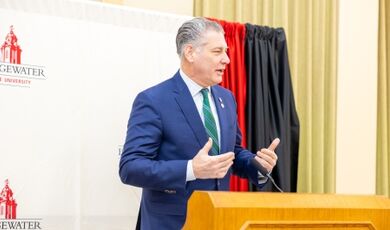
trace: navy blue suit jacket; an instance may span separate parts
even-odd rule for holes
[[[186,182],[186,174],[187,162],[195,156],[208,140],[208,136],[189,90],[178,72],[173,77],[138,94],[134,102],[128,125],[127,135],[122,155],[120,161],[120,177],[123,183],[143,188],[140,210],[141,214],[141,229],[180,229],[184,224],[186,215],[187,201],[194,190],[229,190],[229,181],[232,170],[239,176],[248,178],[257,185],[258,174],[256,169],[250,165],[250,161],[255,155],[241,147],[241,134],[238,126],[235,100],[231,92],[217,85],[210,88],[213,96],[219,118],[220,128],[220,152],[223,153],[231,151],[235,153],[234,164],[223,179],[202,179]]]

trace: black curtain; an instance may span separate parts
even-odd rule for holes
[[[275,137],[279,137],[281,141],[276,150],[278,157],[278,162],[271,174],[278,186],[283,190],[287,192],[296,192],[297,182],[298,153],[299,143],[299,122],[296,110],[292,88],[288,57],[286,38],[283,28],[276,28],[246,24],[246,31],[245,52],[247,76],[247,98],[246,113],[247,145],[248,149],[254,152],[261,148],[267,148]],[[277,191],[269,179],[267,183],[261,190],[264,191]],[[252,184],[250,190],[258,190]]]

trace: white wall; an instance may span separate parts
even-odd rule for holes
[[[366,0],[340,0],[339,13],[339,40],[337,104],[337,127],[336,166],[336,193],[346,193],[375,194],[376,132],[377,96],[377,69],[378,13],[378,1]]]
[[[118,146],[124,143],[127,123],[133,100],[138,92],[172,76],[178,70],[179,62],[175,47],[175,38],[177,29],[188,17],[140,10],[93,2],[78,1],[28,0],[8,1],[0,0],[0,41],[1,45],[12,24],[22,50],[22,64],[44,66],[47,78],[44,80],[30,79],[32,83],[26,87],[17,84],[9,85],[0,84],[0,188],[4,187],[4,180],[8,178],[18,205],[17,218],[41,218],[44,229],[62,230],[77,229],[118,229],[134,229],[140,198],[140,189],[121,184],[118,173]]]
[[[151,10],[157,11],[177,14],[182,15],[192,16],[193,14],[193,0],[139,0],[123,0],[123,4],[126,5],[133,7]]]

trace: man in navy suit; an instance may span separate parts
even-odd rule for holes
[[[237,123],[236,104],[232,93],[218,85],[222,80],[224,70],[230,61],[227,55],[227,46],[222,28],[218,23],[210,21],[204,18],[195,18],[186,22],[180,27],[176,38],[177,50],[181,63],[179,71],[171,78],[138,94],[134,102],[128,125],[126,140],[120,162],[119,174],[123,183],[143,188],[140,209],[140,220],[137,225],[144,229],[179,229],[183,226],[186,216],[187,201],[194,190],[229,190],[229,181],[232,171],[242,177],[250,178],[251,182],[260,186],[268,180],[250,162],[254,158],[270,173],[278,160],[274,150],[279,143],[279,139],[275,139],[268,148],[264,148],[254,154],[245,149],[241,145],[241,133]],[[210,130],[210,119],[214,131]]]

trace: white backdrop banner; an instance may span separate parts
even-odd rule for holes
[[[119,155],[125,136],[127,123],[133,100],[138,92],[172,76],[178,70],[179,62],[175,47],[175,36],[178,28],[188,17],[145,11],[90,2],[49,0],[14,0],[6,1],[0,0],[0,158],[0,225],[34,225],[36,229],[105,229],[133,229],[137,217],[140,194],[140,189],[121,184],[118,174]],[[12,207],[5,212],[6,199]]]

